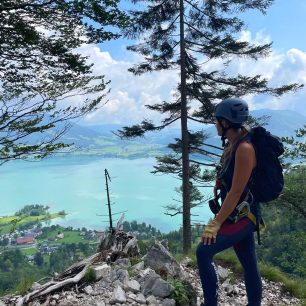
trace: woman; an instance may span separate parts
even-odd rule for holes
[[[243,126],[249,115],[248,106],[245,101],[237,98],[230,98],[222,101],[216,108],[215,113],[218,135],[222,137],[224,151],[221,161],[221,170],[218,174],[214,191],[221,190],[221,195],[222,205],[220,210],[213,221],[206,226],[202,235],[201,241],[198,246],[196,252],[199,272],[204,294],[204,306],[217,306],[218,277],[213,262],[213,256],[223,250],[233,246],[238,258],[241,263],[244,270],[245,283],[248,300],[248,306],[261,306],[262,286],[261,279],[257,264],[255,249],[254,232],[258,223],[259,215],[259,207],[258,203],[250,203],[248,215],[238,218],[235,223],[228,218],[236,211],[236,206],[245,200],[250,195],[248,187],[252,173],[256,166],[256,157],[254,148],[250,140],[247,127]],[[227,144],[223,141],[227,138]]]

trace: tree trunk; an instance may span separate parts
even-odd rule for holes
[[[183,217],[183,251],[186,255],[191,248],[191,232],[190,209],[189,170],[189,154],[188,145],[189,141],[188,138],[187,115],[186,83],[186,73],[185,50],[184,23],[184,1],[180,0],[180,57],[181,79],[181,125],[182,147],[182,184]]]

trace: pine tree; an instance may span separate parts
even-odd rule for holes
[[[95,109],[105,102],[104,98],[108,91],[107,84],[103,75],[93,75],[92,66],[76,49],[82,45],[99,43],[119,37],[117,28],[123,28],[128,20],[126,15],[119,10],[117,0],[77,0],[73,1],[57,0],[0,0],[0,164],[13,159],[40,158],[66,147],[59,139],[70,127],[69,120],[82,116]],[[113,25],[111,32],[108,27]]]
[[[204,1],[186,0],[155,0],[147,2],[143,5],[141,0],[133,0],[136,5],[142,4],[143,9],[131,11],[132,18],[131,25],[125,32],[128,38],[138,39],[138,43],[127,48],[142,55],[144,60],[128,70],[137,75],[148,72],[166,70],[176,70],[180,77],[177,87],[177,92],[174,96],[172,101],[146,106],[151,110],[157,111],[164,115],[160,124],[156,124],[149,120],[144,120],[139,124],[129,127],[124,127],[119,132],[120,137],[131,137],[142,136],[149,131],[159,131],[179,120],[181,124],[181,139],[176,139],[176,143],[169,145],[174,150],[174,154],[158,158],[158,165],[154,168],[157,172],[177,174],[182,180],[183,249],[186,254],[191,247],[190,190],[193,182],[204,182],[212,179],[212,174],[202,170],[202,166],[215,166],[215,159],[210,163],[202,163],[189,156],[198,154],[205,155],[219,154],[209,149],[217,149],[206,144],[207,135],[202,131],[192,131],[188,126],[189,120],[204,124],[213,123],[213,117],[214,105],[221,100],[233,96],[241,97],[251,94],[270,94],[277,97],[288,91],[298,89],[299,85],[294,84],[273,88],[268,85],[268,81],[260,75],[253,76],[233,75],[228,68],[233,60],[241,58],[246,58],[255,60],[269,55],[271,44],[256,45],[240,39],[238,35],[245,27],[245,23],[238,17],[239,13],[254,9],[264,13],[273,2],[272,0],[208,0]],[[208,64],[218,59],[223,62],[223,69],[208,69]]]

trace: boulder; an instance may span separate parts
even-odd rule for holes
[[[141,276],[139,279],[139,281],[141,285],[141,289],[142,293],[146,296],[150,294],[151,294],[158,297],[168,297],[174,289],[170,284],[165,281],[156,273],[151,269],[149,268],[143,271],[142,270]]]
[[[174,306],[176,305],[176,301],[173,299],[169,299],[167,298],[162,301],[162,306]]]
[[[131,291],[135,293],[138,293],[140,290],[140,285],[138,281],[134,280],[130,280],[125,283],[125,288],[127,291]]]
[[[119,267],[115,267],[113,271],[111,272],[111,276],[110,278],[112,282],[118,280],[123,284],[128,281],[129,277],[128,271],[126,269]]]
[[[129,259],[127,258],[121,258],[117,259],[114,263],[115,265],[120,267],[125,268],[131,267],[131,263]]]
[[[151,304],[156,305],[157,303],[156,297],[152,295],[150,295],[146,300],[149,305]]]
[[[151,289],[151,292],[154,296],[159,297],[163,297],[161,298],[167,297],[174,291],[174,287],[167,282],[161,278],[157,278],[159,279],[156,279]]]
[[[141,293],[139,293],[136,298],[136,302],[140,304],[146,304],[146,300],[143,294]]]
[[[136,272],[140,272],[139,271],[144,269],[144,262],[142,261],[138,263],[133,266],[132,265],[132,269]]]
[[[83,289],[86,294],[88,295],[92,295],[94,292],[93,288],[91,288],[93,287],[89,285],[87,286]],[[72,299],[70,298],[66,297],[68,298],[66,299]]]
[[[109,265],[105,264],[99,266],[95,266],[92,268],[94,275],[94,277],[96,281],[106,277],[110,275],[111,271],[111,267]]]
[[[143,259],[145,264],[153,269],[158,273],[164,273],[164,272],[173,277],[177,277],[184,278],[186,277],[186,274],[176,260],[170,253],[159,241],[155,241],[155,242],[152,246],[148,251],[146,255],[141,259]]]
[[[114,289],[110,302],[111,304],[122,303],[126,303],[126,295],[124,290],[119,286],[118,286]]]

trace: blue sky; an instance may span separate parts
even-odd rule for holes
[[[123,124],[139,122],[144,118],[158,119],[158,114],[146,110],[145,105],[160,102],[171,98],[177,79],[177,73],[167,71],[156,73],[146,74],[140,77],[127,72],[128,68],[142,59],[136,54],[125,50],[130,41],[122,39],[113,42],[109,42],[98,46],[85,46],[80,49],[82,54],[89,56],[89,60],[95,64],[94,72],[105,74],[106,78],[111,80],[111,92],[109,96],[109,102],[102,108],[86,117],[85,121],[91,124],[119,123]],[[256,12],[248,12],[242,15],[248,27],[241,35],[243,39],[253,42],[265,43],[273,41],[271,57],[255,62],[239,61],[234,62],[233,71],[237,73],[254,74],[262,74],[270,80],[271,85],[276,86],[295,82],[306,84],[306,39],[304,39],[306,31],[306,0],[275,0],[274,4],[269,8],[266,15]],[[290,109],[306,115],[306,88],[296,93],[286,95],[279,100],[272,97],[254,96],[245,97],[252,109],[268,108],[273,109]],[[214,62],[206,69],[219,68],[222,63]]]

